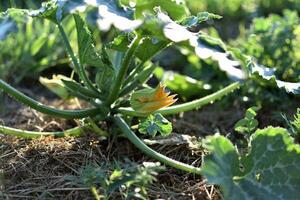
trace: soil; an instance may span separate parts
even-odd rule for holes
[[[79,174],[79,170],[84,166],[89,165],[100,166],[104,163],[112,163],[116,160],[122,161],[128,159],[136,163],[140,164],[146,161],[154,161],[137,150],[133,145],[123,138],[112,136],[105,140],[88,131],[85,135],[78,137],[55,138],[51,137],[44,137],[36,139],[25,139],[8,136],[0,135],[1,153],[0,157],[2,176],[0,180],[0,199],[94,199],[88,187],[77,187],[65,177]],[[224,108],[218,103],[209,105],[197,111],[188,112],[181,116],[174,116],[169,118],[173,123],[175,133],[188,135],[199,139],[215,133],[225,134],[230,133],[236,134],[232,129],[234,123],[243,117],[245,109],[235,102],[230,107]],[[148,189],[149,199],[221,199],[220,189],[210,184],[202,177],[189,174],[168,167],[157,176],[157,180]],[[46,116],[17,103],[9,97],[4,98],[5,112],[1,112],[0,119],[4,125],[26,130],[53,131],[64,130],[76,126],[79,121],[57,119]],[[197,166],[201,166],[203,157],[205,153],[201,148],[196,149],[186,144],[180,145],[156,145],[152,147],[156,150],[172,158]],[[30,96],[38,95],[40,102],[60,108],[71,109],[77,108],[66,104],[44,89],[38,86],[29,89],[26,86],[18,89]],[[268,119],[272,114],[265,111],[264,119]],[[112,194],[112,199],[119,199],[119,193]],[[105,123],[102,128],[106,128]]]

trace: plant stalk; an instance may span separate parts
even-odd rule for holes
[[[149,156],[167,165],[187,172],[196,174],[200,175],[201,173],[201,169],[175,160],[161,154],[155,151],[142,142],[135,134],[121,117],[117,116],[114,116],[114,121],[118,127],[122,130],[123,133],[136,147]]]
[[[96,87],[95,87],[87,76],[87,75],[84,69],[81,64],[80,64],[73,51],[69,41],[65,32],[61,24],[59,23],[57,24],[63,40],[66,47],[66,49],[71,59],[73,64],[74,64],[75,70],[78,74],[79,76],[83,81],[86,86],[90,89],[98,93],[100,93],[99,92]]]
[[[31,131],[27,131],[19,129],[8,127],[0,125],[0,133],[7,135],[15,136],[19,137],[28,138],[36,138],[44,136],[64,137],[67,136],[80,136],[83,132],[84,134],[84,129],[88,127],[90,125],[86,124],[85,125],[78,127],[77,127],[63,131],[53,132],[45,132]]]
[[[159,113],[163,115],[170,115],[188,111],[195,109],[199,109],[201,107],[205,105],[213,102],[219,99],[240,87],[240,83],[239,82],[235,82],[224,88],[214,93],[193,101],[181,104],[172,106],[155,111],[154,113]],[[144,117],[150,114],[148,113],[142,113],[135,111],[131,108],[126,108],[123,107],[116,109],[116,113],[120,113],[124,115],[131,116]]]
[[[134,54],[142,38],[143,37],[141,37],[137,35],[133,40],[123,59],[122,64],[115,81],[111,89],[111,91],[107,100],[106,104],[109,105],[110,105],[115,102],[115,101],[118,97],[122,84],[126,75],[130,64]]]
[[[0,78],[0,89],[7,93],[13,97],[18,101],[42,113],[56,117],[71,119],[78,118],[91,117],[99,115],[103,115],[105,116],[108,112],[108,110],[104,107],[100,107],[88,109],[76,110],[61,110],[44,105],[41,103],[31,98],[20,92],[2,80]]]

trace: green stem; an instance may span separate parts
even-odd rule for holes
[[[20,92],[2,80],[0,78],[0,89],[7,93],[13,97],[18,101],[23,103],[28,106],[42,113],[56,117],[72,119],[77,118],[91,117],[102,114],[102,115],[106,115],[108,111],[103,107],[94,108],[90,109],[74,110],[61,110],[57,109],[44,105],[41,103],[32,99],[24,94]]]
[[[61,24],[59,23],[57,24],[63,40],[66,47],[66,49],[71,59],[73,64],[74,64],[75,70],[78,74],[79,76],[83,81],[86,86],[90,89],[98,93],[100,93],[99,92],[96,87],[95,87],[87,76],[87,75],[84,69],[81,64],[80,64],[73,51],[69,41],[65,32]]]
[[[94,121],[94,120],[89,117],[85,119],[87,120],[87,121],[90,125],[90,126],[95,133],[101,136],[107,137],[108,135],[108,133],[100,128],[98,126]]]
[[[177,105],[172,106],[155,111],[154,113],[159,113],[163,115],[168,115],[175,114],[188,111],[195,109],[198,109],[204,105],[211,103],[219,99],[233,91],[240,87],[240,83],[239,82],[235,82],[224,88],[214,93],[199,99],[189,102]],[[140,113],[135,111],[131,108],[119,108],[115,111],[124,115],[142,117],[147,115],[149,114]]]
[[[95,199],[96,200],[100,200],[101,198],[97,191],[97,188],[94,186],[93,185],[90,189],[92,194],[93,194],[93,195]]]
[[[129,82],[130,82],[132,81],[135,75],[141,71],[142,71],[143,67],[145,63],[145,61],[142,62],[135,68],[134,69],[128,76],[124,82],[125,87]]]
[[[201,169],[175,160],[161,154],[155,151],[146,145],[136,136],[134,132],[132,132],[130,128],[122,118],[118,116],[114,116],[114,121],[118,127],[122,130],[123,133],[136,147],[149,156],[169,166],[191,173],[199,174],[200,176],[201,170]]]
[[[64,136],[80,136],[83,132],[84,134],[84,129],[88,127],[89,125],[87,124],[79,127],[77,127],[63,131],[53,132],[45,132],[31,131],[27,131],[19,129],[8,127],[0,125],[0,133],[7,135],[16,136],[26,138],[37,138],[43,136],[66,137]]]
[[[121,97],[126,95],[133,91],[134,89],[140,85],[144,84],[147,81],[152,77],[153,72],[157,66],[153,64],[149,67],[146,67],[143,71],[136,76],[134,80],[127,85],[123,87],[121,91],[119,96]]]
[[[137,35],[131,43],[131,44],[123,59],[122,64],[115,81],[112,87],[111,91],[107,100],[107,105],[111,105],[118,97],[119,93],[120,90],[125,77],[132,59],[135,52],[138,46],[141,39],[141,37]]]

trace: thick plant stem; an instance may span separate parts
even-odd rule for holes
[[[98,115],[105,115],[108,111],[103,107],[89,109],[77,110],[61,110],[57,109],[44,105],[41,103],[32,99],[24,94],[20,92],[2,80],[0,78],[0,89],[7,93],[13,97],[18,101],[42,113],[56,117],[71,119],[88,117],[92,117]]]
[[[150,77],[151,79],[152,74],[156,67],[156,65],[152,64],[151,66],[146,68],[136,76],[136,78],[131,82],[128,85],[124,86],[120,92],[119,96],[121,97],[126,95],[133,91],[134,89],[140,85],[144,84]]]
[[[132,81],[135,75],[141,71],[142,71],[144,64],[145,66],[145,61],[142,62],[135,68],[133,70],[128,76],[124,82],[124,84],[125,86]]]
[[[98,127],[98,126],[94,121],[94,120],[89,117],[87,118],[86,119],[88,123],[89,123],[91,128],[97,135],[107,137],[109,134],[105,131]]]
[[[127,72],[133,56],[141,40],[141,37],[137,35],[132,42],[130,46],[123,59],[122,64],[115,81],[111,88],[111,91],[106,103],[107,105],[111,105],[118,97],[119,93],[120,90],[125,77]]]
[[[80,64],[73,51],[66,34],[61,24],[57,23],[59,24],[57,24],[63,40],[66,47],[66,49],[71,59],[73,64],[74,64],[75,70],[78,74],[79,76],[83,81],[86,86],[90,89],[98,93],[100,92],[97,89],[91,82],[87,76],[84,69],[81,64]]]
[[[188,111],[195,109],[199,109],[201,107],[205,105],[213,102],[219,99],[233,91],[240,87],[240,82],[236,82],[214,93],[199,99],[189,102],[161,109],[154,112],[155,113],[159,113],[163,115],[168,115],[175,114]],[[115,111],[124,115],[142,117],[147,115],[149,114],[140,113],[135,111],[131,108],[119,108]]]
[[[63,131],[53,132],[43,132],[31,131],[27,131],[19,129],[12,128],[0,125],[0,133],[6,135],[16,136],[26,138],[37,138],[43,136],[66,137],[64,136],[79,136],[84,132],[84,128],[86,128],[90,125],[87,124],[79,127],[77,127]]]
[[[161,154],[155,151],[142,142],[135,134],[121,117],[117,116],[114,116],[114,121],[118,127],[122,130],[123,133],[136,147],[149,156],[167,165],[187,172],[196,174],[200,175],[201,173],[201,169],[175,160]]]

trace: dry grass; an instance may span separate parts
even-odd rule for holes
[[[1,154],[0,158],[3,175],[1,183],[1,189],[0,198],[7,199],[94,199],[87,187],[75,187],[66,177],[72,175],[78,175],[80,170],[83,166],[90,165],[100,166],[104,163],[112,163],[116,160],[121,161],[128,157],[132,162],[140,163],[152,160],[141,153],[125,139],[113,137],[103,141],[92,133],[88,133],[81,137],[56,138],[48,137],[30,140],[0,135],[1,145]],[[157,177],[157,181],[148,188],[149,199],[220,199],[220,194],[219,189],[212,185],[208,185],[202,177],[192,175],[168,167],[164,172],[160,173]],[[230,110],[221,112],[212,105],[200,111],[186,113],[184,118],[177,117],[172,119],[175,123],[173,123],[175,132],[192,135],[198,137],[202,137],[217,131],[226,132],[231,128],[235,120],[242,116],[243,112]],[[47,117],[36,112],[30,109],[11,105],[11,110],[15,111],[1,116],[3,123],[15,127],[31,130],[62,130],[76,125],[76,122],[71,120],[59,120]],[[202,164],[203,150],[192,150],[186,145],[169,146],[167,145],[157,145],[153,147],[158,151],[168,156],[178,160],[198,166]],[[111,198],[119,199],[117,194]],[[53,101],[52,103],[57,105],[60,103]]]

